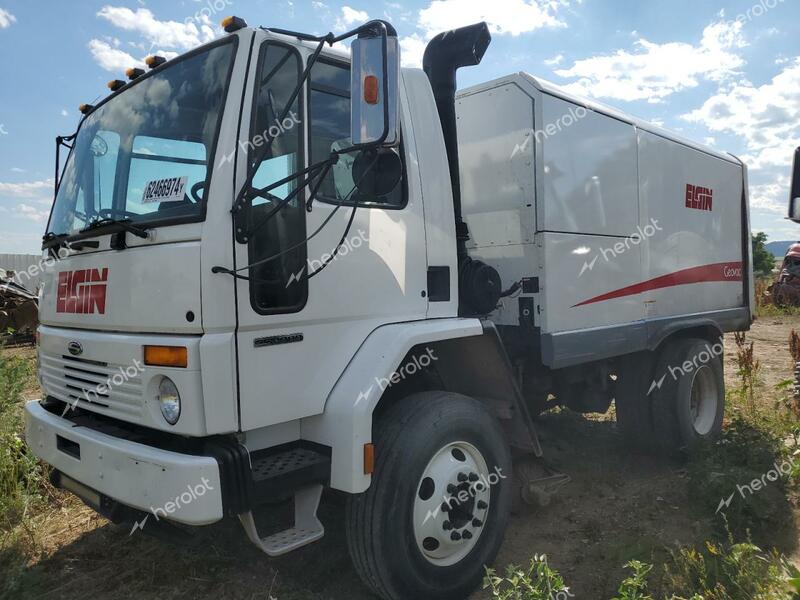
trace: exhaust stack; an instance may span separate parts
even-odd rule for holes
[[[468,230],[462,218],[455,101],[456,85],[456,72],[461,67],[478,65],[491,41],[491,37],[487,24],[482,22],[439,34],[430,41],[425,50],[423,60],[423,68],[430,81],[441,123],[447,153],[454,204],[459,264],[466,255],[466,242],[469,238]]]
[[[436,35],[427,45],[423,59],[423,68],[431,84],[441,124],[448,159],[453,198],[459,280],[459,314],[463,316],[477,314],[488,314],[494,310],[501,296],[502,287],[499,275],[493,267],[472,259],[467,254],[466,243],[470,238],[468,228],[462,217],[462,213],[455,101],[457,70],[462,67],[479,65],[491,41],[491,37],[487,24],[482,22]]]

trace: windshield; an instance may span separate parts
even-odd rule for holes
[[[208,188],[214,147],[224,104],[234,53],[234,43],[226,42],[183,58],[141,80],[97,108],[82,123],[65,168],[47,230],[55,235],[74,234],[98,219],[128,219],[132,221],[160,224],[201,220],[204,214],[204,195]]]

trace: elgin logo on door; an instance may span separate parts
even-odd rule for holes
[[[57,290],[56,313],[85,314],[105,314],[108,273],[108,268],[101,269],[87,269],[59,273]]]
[[[690,184],[686,184],[685,206],[688,208],[707,211],[712,211],[713,190],[709,188]]]

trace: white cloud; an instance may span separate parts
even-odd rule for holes
[[[426,32],[425,38],[429,38],[441,32],[481,21],[486,21],[492,34],[508,34],[515,36],[546,27],[566,27],[565,23],[557,18],[557,14],[560,8],[567,6],[570,0],[483,0],[434,0],[428,7],[420,11],[418,26]]]
[[[13,171],[11,172],[22,173],[26,172],[26,170],[18,167],[13,167],[9,170]]]
[[[15,211],[18,215],[38,223],[46,221],[50,213],[50,209],[44,210],[38,209],[25,203],[21,203],[16,207]]]
[[[546,59],[543,61],[545,65],[550,66],[556,66],[562,63],[564,59],[564,54],[558,54],[553,57],[549,59]]]
[[[711,131],[729,133],[743,138],[747,145],[747,155],[743,158],[753,170],[788,166],[791,162],[794,148],[800,145],[800,57],[797,57],[770,81],[758,87],[745,80],[719,91],[699,108],[681,117],[691,122],[701,123]]]
[[[16,17],[12,14],[6,10],[0,7],[0,29],[4,29],[10,27],[11,24],[16,22]]]
[[[775,215],[785,216],[787,212],[787,207],[789,192],[789,178],[785,176],[779,176],[774,182],[758,185],[750,185],[750,206],[755,211],[771,213]]]
[[[426,42],[417,33],[410,36],[401,38],[399,41],[401,58],[402,67],[421,67],[424,53],[426,46]]]
[[[106,42],[96,39],[91,39],[88,45],[90,51],[96,63],[102,68],[108,71],[119,73],[123,72],[130,67],[134,67],[145,68],[143,60],[137,59],[123,51],[113,47]]]
[[[24,198],[39,198],[52,196],[54,188],[54,181],[51,177],[47,179],[39,181],[16,183],[8,183],[0,182],[0,196],[6,196]]]
[[[61,111],[61,115],[65,117],[69,116],[69,114],[67,110],[66,109],[62,109]]]
[[[640,37],[635,43],[636,51],[618,50],[615,54],[598,56],[577,61],[569,68],[555,71],[560,77],[578,79],[564,87],[578,94],[628,101],[643,100],[653,103],[659,102],[671,94],[699,85],[701,79],[719,82],[728,78],[744,65],[744,60],[734,50],[745,45],[741,32],[742,24],[738,22],[716,22],[707,26],[698,45],[681,42],[657,44]]]
[[[341,9],[341,15],[337,18],[335,26],[336,30],[344,31],[365,23],[369,20],[369,14],[365,11],[357,10],[349,6],[343,6]]]
[[[213,24],[207,15],[203,14],[198,18],[191,16],[184,22],[158,20],[151,11],[145,8],[139,8],[135,11],[125,7],[116,7],[105,5],[96,15],[124,30],[138,33],[145,37],[152,45],[182,50],[187,50],[212,40],[216,37]]]

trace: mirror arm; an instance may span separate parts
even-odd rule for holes
[[[57,196],[60,184],[60,151],[61,145],[71,150],[73,146],[72,146],[67,143],[73,141],[77,135],[77,131],[69,136],[57,136],[55,139],[56,146],[55,167],[54,190],[54,200],[56,195]]]
[[[252,182],[260,165],[271,150],[273,142],[275,138],[269,136],[262,148],[259,151],[253,162],[249,167],[249,172],[244,184],[233,205],[231,212],[235,213],[241,210],[247,201],[247,193],[252,189]],[[293,104],[299,95],[310,75],[310,72],[317,58],[321,53],[327,40],[327,35],[319,43],[314,52],[309,58],[305,68],[298,82],[288,100],[279,120],[282,121],[287,117]],[[273,184],[273,186],[260,191],[268,191],[280,186]],[[295,174],[295,178],[303,174],[303,171]],[[281,186],[288,181],[283,181]]]

